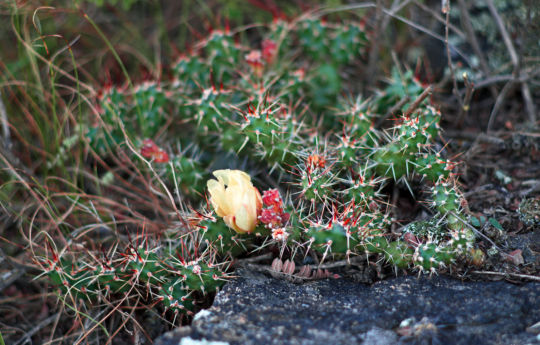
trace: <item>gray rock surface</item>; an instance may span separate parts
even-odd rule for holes
[[[217,341],[232,344],[365,344],[369,345],[404,344],[540,344],[540,337],[525,330],[540,321],[540,283],[530,283],[520,286],[502,282],[462,282],[445,276],[423,277],[403,276],[374,283],[370,286],[344,279],[330,279],[301,284],[295,284],[245,270],[238,270],[239,278],[227,284],[217,296],[211,308],[197,315],[191,326],[179,328],[162,336],[156,340],[155,345],[210,344]]]

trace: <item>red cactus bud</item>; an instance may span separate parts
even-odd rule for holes
[[[145,139],[141,148],[140,152],[143,157],[147,159],[150,159],[157,163],[167,163],[169,160],[169,155],[164,150],[160,148],[150,139]]]
[[[276,189],[271,189],[263,192],[263,197],[262,195],[263,202],[265,206],[274,206],[276,205],[281,208],[283,204],[278,190]]]
[[[260,216],[259,215],[259,219],[267,228],[276,229],[282,227],[289,221],[290,217],[288,213],[284,212],[284,205],[278,190],[276,189],[271,189],[264,192],[262,197],[264,205],[268,207],[263,209]]]
[[[309,156],[308,156],[306,165],[312,169],[318,168],[323,169],[325,168],[326,164],[326,159],[322,156],[318,154],[314,154]]]
[[[277,45],[275,41],[268,39],[266,39],[262,41],[262,57],[268,64],[272,63],[277,53]]]
[[[420,241],[415,235],[409,232],[408,232],[404,234],[403,238],[404,240],[410,247],[415,248],[419,246],[421,242]]]
[[[262,75],[264,63],[263,58],[261,51],[257,50],[252,50],[249,54],[245,55],[245,59],[248,64],[250,65],[253,71],[256,76],[261,77]]]

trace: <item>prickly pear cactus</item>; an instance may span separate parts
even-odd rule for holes
[[[357,23],[330,23],[312,16],[289,22],[278,19],[264,28],[258,41],[243,42],[229,30],[215,30],[171,65],[171,80],[148,81],[132,88],[108,86],[97,99],[98,119],[89,124],[85,135],[91,148],[103,156],[130,154],[135,167],[180,200],[182,221],[171,226],[179,239],[173,241],[167,236],[141,246],[128,245],[124,252],[113,251],[106,257],[95,254],[80,256],[63,251],[42,261],[45,272],[64,294],[91,301],[118,296],[144,296],[148,303],[156,303],[175,312],[191,312],[201,295],[217,290],[227,276],[226,268],[238,258],[273,247],[288,248],[294,259],[313,251],[322,261],[366,254],[379,257],[395,267],[434,272],[450,265],[469,253],[474,243],[474,235],[466,226],[467,213],[455,171],[456,163],[447,157],[441,143],[440,112],[430,100],[423,86],[408,72],[401,74],[395,69],[383,88],[370,97],[349,96],[363,69],[359,67],[369,46],[365,29]],[[431,218],[400,225],[395,218],[391,196],[387,192],[400,187],[418,201]]]
[[[141,295],[149,304],[162,303],[165,310],[170,310],[175,314],[181,313],[191,315],[197,302],[201,295],[214,292],[227,280],[227,275],[223,270],[221,265],[214,265],[211,260],[203,257],[188,261],[180,254],[161,249],[157,246],[146,243],[138,246],[128,246],[123,252],[115,253],[108,257],[85,262],[74,257],[60,256],[53,251],[51,259],[42,262],[43,269],[55,286],[69,299],[91,302],[99,302],[112,296],[122,296],[128,300]]]

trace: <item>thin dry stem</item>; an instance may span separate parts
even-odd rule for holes
[[[519,274],[508,272],[483,271],[471,271],[470,273],[485,275],[497,276],[502,277],[510,277],[524,279],[540,282],[540,277],[531,275]]]
[[[514,74],[514,82],[519,77],[520,71],[520,60],[517,52],[513,44],[509,34],[492,0],[485,0],[494,19],[502,37],[505,45],[510,55],[512,64],[514,67],[513,76]],[[536,111],[534,103],[532,100],[530,89],[526,82],[521,82],[521,87],[522,95],[524,99],[529,121],[534,125],[536,122]],[[494,117],[497,112],[492,111],[492,116]],[[505,99],[501,99],[499,103],[503,103]],[[488,130],[490,130],[491,126],[488,126]],[[490,123],[492,120],[490,115]]]
[[[457,117],[457,125],[459,129],[463,126],[463,122],[466,115],[470,109],[470,104],[474,90],[474,85],[469,79],[468,74],[464,73],[463,77],[466,87],[466,91],[464,99],[463,104],[460,109],[460,111]]]
[[[485,78],[490,78],[491,72],[484,54],[481,48],[472,25],[471,20],[467,6],[464,0],[458,0],[458,3],[461,16],[460,19],[463,26],[467,34],[466,38],[470,44],[479,60],[480,68],[484,74]],[[496,87],[490,87],[490,90],[494,98],[498,93]]]
[[[430,96],[433,91],[433,86],[430,85],[423,91],[421,95],[419,95],[417,99],[411,104],[407,110],[404,115],[404,117],[409,117],[420,105],[428,96]]]
[[[371,84],[367,81],[373,80],[373,76],[376,74],[377,63],[379,52],[380,37],[382,28],[382,7],[383,3],[382,0],[377,0],[376,4],[375,15],[375,27],[372,40],[373,44],[370,49],[369,59],[368,64],[364,85],[368,85]]]
[[[378,120],[375,127],[380,127],[384,122],[385,121],[397,111],[401,109],[406,103],[410,101],[410,100],[409,96],[406,96],[389,109],[385,115]]]
[[[457,82],[451,56],[450,50],[449,37],[450,7],[450,3],[448,0],[442,9],[445,14],[445,36],[444,40],[446,48],[447,61],[453,85],[452,91],[454,95],[458,101],[461,108],[463,108],[463,101],[459,93]]]
[[[0,90],[0,120],[2,127],[2,136],[3,146],[8,149],[11,147],[10,132],[10,128],[8,120],[8,118],[5,106],[3,102],[2,96],[2,92]]]
[[[31,337],[42,329],[49,325],[49,324],[59,317],[59,312],[48,317],[39,323],[29,331],[21,338],[16,342],[15,341],[14,345],[18,345],[23,344],[29,342],[31,343]]]
[[[506,83],[505,85],[499,94],[493,107],[489,118],[486,131],[489,133],[491,133],[493,125],[495,122],[496,117],[499,111],[503,105],[506,99],[506,97],[513,89],[515,85],[515,79],[513,79]]]

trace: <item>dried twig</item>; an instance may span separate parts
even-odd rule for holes
[[[518,55],[514,47],[507,30],[492,0],[485,0],[489,10],[494,19],[499,30],[501,34],[506,47],[510,55],[512,63],[515,67],[519,64],[519,60]]]
[[[407,110],[404,115],[404,117],[409,117],[418,107],[432,92],[433,90],[433,85],[432,87],[431,85],[426,88],[418,98],[411,104]]]
[[[472,96],[474,92],[474,84],[469,80],[468,76],[465,72],[463,76],[463,77],[466,87],[466,91],[464,99],[463,104],[460,109],[460,111],[457,117],[457,124],[458,128],[462,127],[465,116],[468,112],[470,108],[470,102],[472,98]]]
[[[10,131],[8,119],[6,109],[3,102],[2,98],[2,94],[0,91],[0,120],[2,127],[2,134],[3,138],[2,139],[3,143],[2,143],[5,148],[8,149],[11,147],[10,135]]]
[[[31,343],[31,337],[39,331],[47,326],[56,319],[59,315],[59,313],[56,313],[52,315],[45,319],[40,322],[15,343],[14,345],[18,345],[23,344],[29,342]]]
[[[514,81],[519,76],[520,62],[519,57],[508,32],[492,0],[485,0],[491,14],[494,19],[503,39],[505,45],[509,53],[514,69],[513,74],[515,78]],[[521,82],[521,89],[529,119],[532,124],[536,123],[536,111],[534,103],[533,103],[529,87],[525,82]],[[503,98],[500,103],[504,102]],[[487,130],[490,130],[489,125]],[[508,86],[509,88],[514,85]],[[491,115],[490,120],[491,122]]]
[[[529,181],[524,181],[523,180],[522,185],[531,185],[531,187],[530,187],[525,190],[520,192],[519,195],[520,197],[524,198],[533,193],[540,191],[540,180],[527,180]]]
[[[475,82],[475,88],[478,89],[491,86],[492,85],[498,83],[506,82],[511,81],[516,79],[515,75],[511,74],[506,74],[504,75],[500,75],[491,77],[481,81]],[[520,74],[519,79],[517,79],[518,82],[523,83],[527,82],[535,77],[540,74],[540,69],[528,68],[530,69],[523,69]]]
[[[321,264],[317,266],[317,268],[326,269],[341,267],[345,267],[346,266],[359,264],[361,262],[366,260],[367,259],[367,255],[362,255],[343,260],[342,260],[325,264]]]
[[[12,270],[5,273],[0,277],[0,292],[11,285],[12,284],[27,272],[25,271],[27,270],[13,269]]]
[[[128,146],[129,150],[143,162],[146,164],[149,169],[153,173],[157,180],[164,190],[169,200],[171,205],[175,212],[180,223],[187,228],[190,228],[187,222],[182,215],[188,213],[183,209],[185,205],[182,200],[180,194],[177,193],[177,195],[182,212],[179,209],[176,204],[175,199],[160,176],[159,176],[150,162],[140,154],[138,150],[136,150],[127,133],[124,124],[119,120],[120,129],[121,129],[125,139],[125,144]],[[176,178],[173,179],[176,181]],[[175,189],[178,190],[178,188]]]
[[[53,341],[53,337],[56,332],[56,330],[60,321],[62,315],[64,311],[64,304],[60,304],[60,309],[58,313],[57,314],[57,318],[56,318],[52,327],[50,330],[50,335],[49,340],[46,344],[54,342]]]
[[[464,0],[458,0],[458,2],[460,13],[460,19],[462,24],[464,28],[467,33],[467,40],[470,44],[476,56],[478,57],[480,68],[486,78],[490,78],[491,73],[486,59],[482,49],[481,49],[472,25],[471,19],[469,15],[469,11],[466,4]],[[496,88],[491,85],[490,90],[493,96],[493,97],[497,97],[498,93]]]
[[[536,118],[536,108],[532,98],[529,86],[526,82],[522,82],[522,95],[524,99],[526,108],[527,109],[528,119],[531,124],[535,124],[537,119]]]
[[[366,76],[365,82],[366,81],[365,85],[370,85],[369,80],[372,80],[376,72],[377,64],[379,49],[380,37],[382,29],[382,18],[383,20],[382,11],[382,0],[377,0],[376,4],[375,21],[375,26],[374,33],[372,39],[373,44],[370,49],[369,57]]]
[[[445,24],[445,19],[435,10],[434,10],[427,5],[422,3],[421,1],[415,0],[413,3],[424,11],[429,13],[430,14],[438,21],[443,24]],[[464,32],[463,32],[457,27],[451,23],[449,23],[449,28],[457,35],[462,39],[466,39],[466,36]]]
[[[506,98],[506,97],[514,87],[515,85],[515,79],[511,80],[505,85],[497,98],[490,115],[487,126],[487,132],[490,133],[496,117]]]
[[[453,85],[453,91],[452,89],[454,95],[458,101],[461,109],[463,108],[463,101],[459,93],[457,82],[453,65],[450,51],[449,38],[449,33],[450,11],[450,1],[443,1],[442,8],[442,12],[446,15],[445,20],[446,18],[445,25],[445,35],[444,40],[446,48],[447,60],[448,65]]]
[[[379,127],[392,115],[397,111],[401,109],[406,103],[410,101],[410,97],[406,96],[389,109],[385,115],[378,120],[375,126],[375,127]]]
[[[476,274],[487,275],[497,276],[504,277],[511,277],[525,279],[540,282],[540,277],[531,275],[519,274],[507,272],[484,271],[471,271],[470,273]]]
[[[500,247],[492,240],[487,236],[478,230],[464,219],[454,212],[450,212],[450,214],[460,221],[463,224],[471,230],[476,234],[483,238],[487,241],[495,248],[504,255],[506,255]]]

